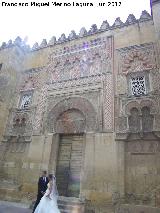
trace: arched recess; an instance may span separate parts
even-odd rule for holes
[[[48,114],[48,132],[64,133],[80,133],[83,129],[83,132],[97,131],[97,114],[93,106],[87,99],[80,97],[71,97],[63,100],[56,104]],[[73,123],[76,123],[76,126],[78,126],[78,129],[73,128],[73,131],[69,130],[70,129],[64,127],[68,124],[68,125],[73,126]],[[61,127],[60,126],[63,120],[64,121],[66,122],[65,126]],[[79,125],[76,121],[76,118],[78,122],[79,120]],[[79,130],[80,125],[81,126],[81,130]],[[61,131],[64,130],[64,132]]]
[[[131,115],[131,112],[132,108],[137,108],[139,112],[140,115],[140,111],[139,107],[140,109],[139,104],[137,101],[131,101],[126,105],[125,109],[125,113],[129,116]]]
[[[134,107],[134,109],[133,107],[130,111],[130,117],[129,115],[128,120],[129,128],[130,132],[135,133],[140,132],[140,119],[138,109]]]
[[[59,117],[56,122],[55,131],[58,133],[83,133],[85,130],[86,123],[85,118],[83,114],[83,113],[76,109],[70,109],[62,113]]]
[[[154,117],[150,112],[150,108],[147,106],[146,106],[141,109],[142,113],[142,128],[143,132],[152,132],[153,128],[153,125]]]
[[[158,105],[152,100],[148,100],[150,99],[146,100],[142,100],[140,103],[140,107],[142,111],[142,108],[146,107],[150,108],[150,114],[156,114],[156,107],[154,106]]]

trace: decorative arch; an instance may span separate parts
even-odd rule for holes
[[[135,72],[140,71],[149,70],[153,68],[153,65],[152,65],[150,60],[149,57],[148,57],[143,53],[136,50],[135,50],[131,52],[125,57],[122,70],[123,73],[128,74],[128,72]],[[136,58],[138,59],[138,64],[137,62],[134,66],[133,63],[134,63]],[[133,70],[132,68],[133,65]]]
[[[142,113],[142,128],[143,132],[151,132],[153,129],[153,123],[154,117],[155,116],[151,115],[150,111],[150,107],[146,106],[145,106],[141,109]]]
[[[133,108],[137,108],[137,109],[140,115],[140,110],[139,109],[140,107],[138,102],[136,101],[133,101],[129,102],[126,106],[126,110],[125,110],[127,115],[131,115],[131,109]]]
[[[140,127],[141,129],[140,122],[139,112],[138,109],[136,107],[132,107],[134,108],[131,108],[130,113],[130,117],[129,115],[128,120],[129,128],[130,132],[134,133],[139,132],[140,132]]]
[[[65,118],[66,125],[68,121],[69,123],[67,124],[71,125],[71,122],[74,123],[76,119],[75,118],[77,113],[78,118],[79,117],[82,122],[81,124],[77,124],[77,123],[74,125],[78,125],[78,126],[83,124],[83,127],[79,130],[85,132],[93,131],[97,130],[97,114],[93,106],[87,99],[80,97],[70,97],[63,100],[56,104],[48,114],[48,128],[49,132],[53,132],[62,133],[61,130],[63,129],[65,130],[63,133],[71,133],[69,129],[68,132],[66,132],[66,128],[64,126],[61,128],[57,127],[59,120],[64,121]],[[73,133],[77,133],[79,131],[74,129],[75,132],[71,132]]]
[[[61,114],[58,118],[56,122],[55,131],[58,133],[83,133],[85,131],[85,127],[86,123],[85,117],[82,112],[76,109],[69,109]]]
[[[150,112],[151,114],[155,114],[156,110],[155,108],[156,104],[151,100],[142,100],[140,103],[140,107],[141,109],[145,107],[146,107],[150,108]]]
[[[155,108],[156,104],[153,100],[145,99],[146,100],[136,101],[131,101],[126,105],[125,110],[126,114],[129,115],[130,115],[130,112],[132,108],[137,108],[139,112],[140,116],[141,114],[141,110],[143,107],[147,107],[150,108],[150,112],[151,114],[155,114],[156,112],[156,106]]]

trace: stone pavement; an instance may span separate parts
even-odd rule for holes
[[[30,213],[33,211],[27,207],[29,206],[27,206],[22,204],[9,202],[5,201],[0,201],[0,213]]]

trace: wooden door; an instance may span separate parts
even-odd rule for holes
[[[79,197],[80,189],[80,176],[82,161],[82,156],[83,136],[81,135],[64,135],[60,137],[60,139],[59,152],[58,157],[56,174],[57,178],[57,185],[59,193],[62,196],[77,197]]]

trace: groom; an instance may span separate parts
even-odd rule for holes
[[[38,190],[37,199],[34,206],[33,211],[32,213],[34,213],[35,210],[40,201],[44,194],[47,188],[47,185],[49,181],[47,176],[47,172],[45,170],[44,172],[43,170],[42,175],[39,179],[38,184]]]

